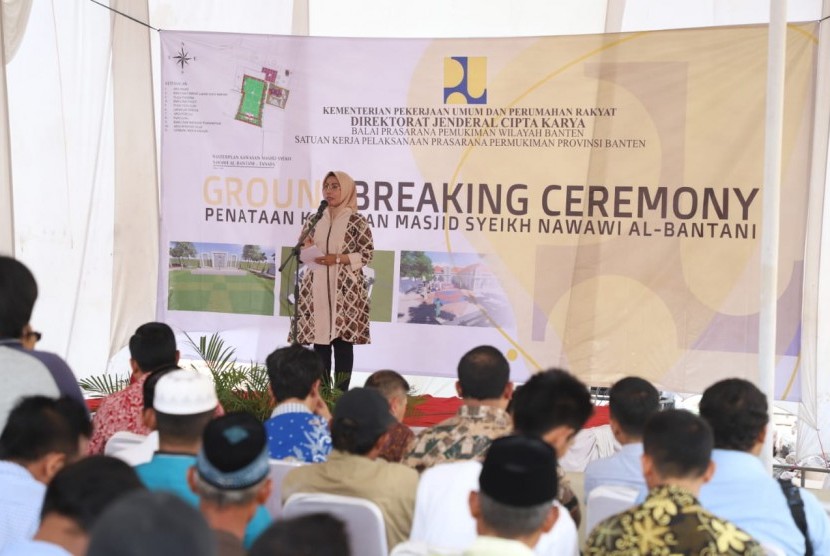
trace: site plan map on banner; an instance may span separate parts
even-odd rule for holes
[[[243,360],[259,360],[286,342],[293,305],[294,270],[276,273],[305,222],[320,204],[322,179],[329,170],[344,170],[356,180],[359,208],[372,227],[376,252],[364,275],[371,300],[372,344],[355,349],[356,370],[390,368],[407,373],[454,377],[459,356],[476,345],[493,344],[507,354],[517,381],[551,365],[569,369],[589,384],[607,384],[634,373],[672,390],[694,392],[721,376],[756,377],[766,64],[765,25],[621,34],[497,39],[346,39],[163,31],[162,37],[162,219],[159,318],[189,333],[221,332]],[[788,26],[781,231],[777,394],[797,398],[803,256],[817,25]]]

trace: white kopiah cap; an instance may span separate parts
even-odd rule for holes
[[[156,386],[153,404],[154,409],[159,412],[172,415],[189,415],[207,412],[217,407],[218,401],[212,379],[194,370],[177,370],[168,373],[160,378]]]

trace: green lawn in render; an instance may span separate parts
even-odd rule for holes
[[[251,274],[232,276],[201,274],[193,274],[188,270],[171,270],[169,274],[168,309],[173,310],[212,312],[240,314],[274,315],[274,281]]]

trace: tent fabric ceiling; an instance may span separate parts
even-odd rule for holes
[[[32,5],[32,0],[2,0],[3,24],[3,38],[4,52],[6,63],[12,60],[24,36],[28,20]]]
[[[111,354],[125,344],[131,330],[154,315],[158,240],[157,231],[158,89],[158,36],[132,22],[117,21],[106,9],[86,0],[73,2],[2,0],[3,33],[6,55],[0,85],[0,251],[11,251],[2,230],[14,219],[14,253],[35,271],[42,292],[32,322],[45,332],[42,348],[66,356],[79,378],[109,369],[125,372],[125,357],[111,361]],[[530,0],[508,6],[501,0],[427,0],[413,4],[380,0],[296,0],[311,35],[425,37],[554,35],[756,23],[768,21],[768,3],[733,0],[571,0],[560,2]],[[292,0],[110,0],[111,6],[127,10],[161,29],[291,34],[295,12]],[[830,399],[830,377],[811,382],[830,361],[830,331],[821,315],[830,315],[827,285],[820,282],[821,268],[816,264],[815,343],[805,361],[813,370],[802,417],[807,452],[818,451],[817,429],[830,422],[830,407],[823,411],[817,401]],[[789,21],[815,20],[830,13],[830,0],[789,0]],[[820,122],[824,135],[823,167],[814,170],[826,176],[826,122]],[[820,60],[822,75],[828,75],[828,55]],[[822,265],[830,264],[827,256],[819,258]]]

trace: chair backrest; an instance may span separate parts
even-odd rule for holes
[[[283,507],[281,498],[282,484],[283,480],[288,472],[298,467],[307,464],[304,462],[286,461],[271,459],[269,462],[270,467],[269,476],[272,482],[272,488],[271,493],[264,505],[273,519],[276,519],[282,515]]]
[[[109,456],[120,451],[143,443],[147,438],[147,436],[127,431],[117,431],[106,441],[104,449],[104,454]]]
[[[586,534],[590,534],[594,527],[605,519],[613,515],[621,512],[633,506],[636,500],[638,493],[636,489],[628,487],[613,485],[603,485],[592,490],[589,495],[586,502]]]
[[[362,556],[388,556],[387,540],[383,516],[377,505],[368,500],[354,497],[317,493],[298,493],[293,495],[286,501],[283,511],[283,517],[288,518],[315,513],[327,513],[341,519],[345,524],[349,538],[351,554]]]
[[[147,436],[137,434],[126,431],[118,431],[107,442],[105,446],[104,454],[118,458],[134,467],[151,461],[155,453],[159,447],[159,439],[157,431],[153,431]]]

